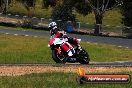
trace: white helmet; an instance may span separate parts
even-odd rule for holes
[[[51,22],[51,24],[50,22],[48,28],[50,29],[51,37],[53,35],[58,31],[60,30],[58,28],[56,22]]]
[[[48,28],[54,28],[56,26],[57,28],[57,26],[56,22],[51,22],[50,24],[49,22]]]

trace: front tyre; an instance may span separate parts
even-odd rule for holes
[[[79,53],[78,60],[79,58],[79,63],[82,64],[89,64],[90,59],[88,54],[83,48]]]
[[[57,53],[59,52],[55,49],[56,50],[52,50],[52,57],[55,62],[58,63],[66,63],[62,61],[65,59],[64,58],[64,56]]]

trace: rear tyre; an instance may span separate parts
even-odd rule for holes
[[[66,63],[62,60],[64,60],[64,57],[61,55],[59,55],[57,50],[52,50],[52,56],[53,60],[57,63]]]

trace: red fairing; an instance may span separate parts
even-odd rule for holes
[[[52,38],[49,43],[50,47],[52,45],[55,39],[56,38]]]
[[[61,45],[61,46],[64,51],[67,52],[71,49],[74,48],[67,42]]]
[[[62,38],[62,34],[59,32],[57,32],[54,36],[49,43],[50,47],[52,45],[56,37],[57,38]]]
[[[72,39],[78,43],[80,43],[80,41],[76,38],[74,38]]]
[[[62,38],[62,34],[58,32],[57,32],[54,37],[55,38]]]

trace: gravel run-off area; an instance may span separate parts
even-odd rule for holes
[[[67,73],[71,72],[74,73],[78,73],[78,68],[80,68],[80,67],[84,69],[85,69],[86,73],[93,73],[97,72],[101,73],[106,72],[110,73],[110,72],[114,73],[112,72],[128,72],[132,71],[132,67],[111,67],[113,66],[109,67],[105,67],[89,66],[0,66],[0,76],[17,76],[29,74],[35,73],[39,73],[52,72],[62,72]]]

